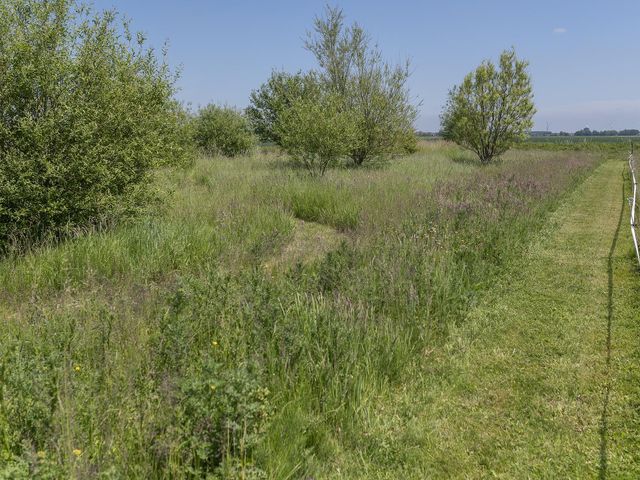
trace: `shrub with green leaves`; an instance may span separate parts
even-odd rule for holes
[[[477,69],[466,76],[461,85],[453,87],[441,117],[444,137],[475,153],[483,164],[506,152],[516,141],[525,139],[528,131],[532,128],[535,111],[531,82],[527,69],[528,63],[517,58],[514,49],[501,53],[498,69],[491,61],[484,61]]]
[[[212,155],[222,155],[231,157],[247,153],[255,146],[255,139],[247,119],[240,111],[230,107],[222,107],[214,105],[209,105],[201,109],[195,121],[195,137],[197,145],[205,152]]]
[[[287,109],[296,101],[313,94],[317,89],[317,82],[311,81],[308,75],[300,73],[292,75],[285,72],[273,71],[269,80],[258,89],[251,92],[250,99],[250,105],[246,108],[245,113],[253,130],[262,141],[274,143],[281,146],[281,139],[276,126],[281,115]]]
[[[257,373],[244,364],[232,369],[226,369],[212,358],[204,356],[196,365],[184,380],[181,388],[179,407],[177,413],[184,451],[180,452],[185,464],[189,464],[194,474],[199,478],[204,478],[207,474],[218,473],[223,478],[242,478],[234,474],[242,458],[246,464],[240,466],[250,473],[249,478],[260,478],[262,471],[247,464],[252,451],[264,434],[271,411],[269,403],[269,391],[259,383]]]
[[[48,236],[56,237],[70,230],[98,224],[138,213],[154,196],[148,185],[154,166],[180,163],[189,157],[188,139],[185,133],[186,119],[179,105],[173,100],[175,77],[153,50],[146,48],[144,36],[130,34],[127,23],[121,24],[115,12],[95,13],[71,0],[0,0],[0,250],[11,241],[32,241]]]
[[[357,140],[356,133],[356,122],[353,113],[345,108],[343,97],[333,92],[319,90],[316,95],[299,99],[283,112],[277,124],[276,130],[281,140],[282,147],[297,162],[313,173],[324,174],[327,168],[333,165],[342,157],[347,156],[351,148]]]
[[[319,69],[305,74],[290,75],[282,72],[274,72],[267,82],[251,94],[250,105],[246,110],[255,131],[263,140],[273,142],[291,151],[293,147],[292,140],[304,138],[301,131],[286,132],[287,127],[297,128],[290,121],[292,116],[300,116],[303,105],[313,110],[317,105],[316,97],[323,91],[324,101],[332,96],[344,114],[349,116],[353,127],[346,130],[336,129],[333,143],[335,148],[338,143],[347,148],[340,150],[340,156],[350,158],[356,165],[397,154],[410,153],[416,151],[416,141],[413,123],[417,115],[417,107],[412,103],[407,85],[410,73],[408,62],[398,65],[392,65],[383,60],[380,50],[372,44],[366,32],[359,25],[346,26],[342,9],[328,7],[325,16],[317,18],[305,46],[316,58]],[[301,151],[311,143],[301,142],[295,147],[297,158],[301,159]],[[299,110],[294,115],[287,111],[295,106]],[[307,152],[310,158],[317,153],[317,142],[314,152]]]
[[[342,9],[327,7],[324,17],[315,18],[314,28],[304,46],[315,56],[320,68],[319,76],[326,88],[341,95],[344,99],[345,105],[356,121],[356,130],[349,149],[348,155],[357,166],[368,161],[406,152],[406,146],[411,144],[411,138],[415,136],[413,124],[417,115],[417,108],[411,101],[407,85],[410,74],[409,61],[395,66],[386,62],[377,46],[371,44],[368,34],[357,24],[346,26]]]

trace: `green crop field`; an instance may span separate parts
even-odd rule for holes
[[[561,145],[574,146],[578,147],[584,144],[624,144],[626,149],[632,144],[636,146],[640,145],[640,137],[636,136],[528,136],[524,142],[525,144],[542,144]],[[443,140],[438,136],[432,136],[420,135],[420,140],[428,142]]]
[[[640,137],[636,136],[538,136],[528,137],[527,142],[538,143],[570,144],[593,143],[624,143],[628,145],[632,143],[636,144],[640,143]]]

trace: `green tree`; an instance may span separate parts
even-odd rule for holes
[[[358,166],[368,160],[406,151],[415,142],[413,125],[418,109],[411,103],[407,83],[410,74],[408,62],[395,66],[385,62],[379,49],[372,45],[368,35],[357,23],[346,27],[342,9],[327,7],[325,16],[316,18],[313,32],[309,33],[305,46],[317,59],[320,69],[320,78],[328,89],[344,97],[345,108],[349,110],[356,120],[356,135],[348,154]]]
[[[283,72],[274,71],[266,83],[256,90],[252,91],[250,98],[250,104],[245,111],[246,115],[253,130],[262,141],[274,143],[281,146],[281,141],[276,125],[282,113],[299,99],[307,95],[311,95],[318,87],[317,82],[310,82],[308,76],[298,73],[293,75]]]
[[[524,138],[533,125],[532,119],[535,112],[531,82],[527,69],[528,63],[517,58],[514,49],[501,53],[498,69],[491,61],[484,61],[476,70],[465,77],[461,85],[453,87],[449,94],[448,100],[441,116],[444,137],[476,153],[482,163],[487,163],[508,150],[513,143]]]
[[[151,172],[156,165],[182,162],[189,157],[186,118],[179,105],[173,100],[175,77],[162,59],[158,59],[154,51],[146,48],[144,37],[131,35],[125,22],[123,35],[116,15],[110,11],[96,14],[70,0],[0,0],[0,250],[11,239],[31,240],[135,214],[154,197],[149,186]]]
[[[313,173],[323,175],[328,167],[332,166],[342,157],[346,156],[357,140],[357,127],[353,113],[345,108],[343,97],[334,92],[318,89],[315,94],[302,97],[295,101],[290,107],[283,111],[277,123],[276,128],[283,148],[293,159]]]
[[[249,152],[255,145],[255,139],[246,117],[239,111],[233,108],[209,105],[200,110],[195,120],[194,134],[197,145],[208,154],[220,154],[231,157]]]

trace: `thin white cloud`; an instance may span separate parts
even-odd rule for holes
[[[567,32],[567,29],[563,27],[557,27],[553,29],[553,33],[556,34],[563,34]]]

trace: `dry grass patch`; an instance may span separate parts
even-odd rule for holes
[[[348,240],[347,236],[330,227],[314,222],[308,222],[296,219],[291,239],[277,254],[268,259],[264,264],[265,269],[270,272],[277,271],[282,271],[299,264],[307,265],[321,259],[331,251],[336,249],[343,242]]]

